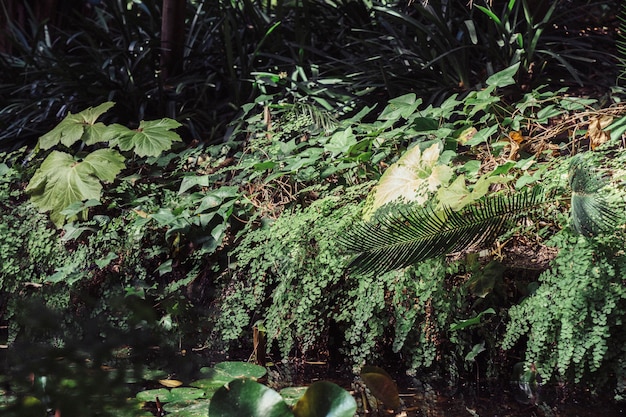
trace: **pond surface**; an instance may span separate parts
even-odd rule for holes
[[[178,380],[185,385],[201,376],[201,370],[212,364],[205,355],[154,355],[149,359],[120,348],[103,364],[83,352],[56,350],[52,352],[42,352],[28,359],[16,352],[3,349],[2,371],[0,375],[0,415],[8,417],[38,416],[43,417],[125,416],[146,417],[159,415],[156,403],[139,401],[134,397],[139,391],[163,387],[158,380]],[[303,365],[280,364],[268,368],[268,374],[260,381],[277,390],[288,386],[307,385],[317,380],[324,379],[334,382],[348,390],[357,400],[359,416],[436,417],[520,417],[524,416],[565,417],[608,417],[625,415],[624,406],[610,401],[583,400],[581,395],[565,398],[556,387],[542,386],[535,404],[531,404],[527,396],[510,383],[496,384],[478,389],[470,385],[458,388],[453,392],[444,387],[440,388],[407,376],[397,377],[402,405],[397,411],[386,411],[367,391],[359,380],[348,374],[339,375],[329,370],[325,363]],[[205,408],[200,414],[187,414],[172,412],[164,414],[174,416],[207,415],[208,401]],[[230,359],[222,355],[222,359]]]

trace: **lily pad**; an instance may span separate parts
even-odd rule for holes
[[[235,379],[226,386],[219,389],[214,395],[211,400],[209,408],[209,416],[214,417],[293,417],[293,414],[279,393],[257,382],[247,379]]]
[[[387,408],[396,409],[400,404],[399,393],[395,382],[388,373],[379,367],[371,366],[364,366],[361,371],[361,377],[365,384],[369,389],[373,396],[384,403]]]
[[[293,407],[304,394],[308,387],[288,387],[283,389],[279,392],[280,394],[288,405]]]
[[[188,400],[172,402],[164,405],[163,409],[172,415],[179,417],[200,417],[198,416],[206,417],[208,414],[210,401],[207,399],[197,399],[195,400]]]
[[[333,383],[325,381],[318,381],[309,386],[304,395],[295,405],[293,412],[296,417],[353,417],[356,412],[357,406],[355,399],[345,390],[339,386]]]
[[[214,369],[221,372],[234,378],[245,378],[258,379],[264,376],[267,372],[265,368],[259,365],[254,364],[246,362],[238,362],[234,361],[232,362],[222,362],[215,365]]]
[[[174,388],[170,390],[165,388],[148,390],[139,392],[136,396],[136,398],[142,401],[154,401],[158,397],[160,402],[164,403],[177,401],[197,399],[205,395],[204,391],[198,388],[183,387],[179,388]]]

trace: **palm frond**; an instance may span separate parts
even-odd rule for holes
[[[363,273],[381,273],[400,268],[431,258],[477,246],[489,244],[513,225],[515,221],[526,216],[535,209],[546,204],[548,197],[539,186],[529,191],[521,192],[514,195],[502,195],[489,198],[474,206],[458,212],[446,209],[442,212],[436,212],[432,209],[412,206],[383,215],[370,222],[364,222],[359,224],[340,238],[340,242],[347,252],[355,254],[349,266],[353,271]]]
[[[571,203],[571,220],[572,228],[577,232],[585,236],[590,237],[615,228],[617,215],[614,210],[598,192],[605,185],[601,178],[578,154],[570,161],[569,178],[570,186],[572,190]]]

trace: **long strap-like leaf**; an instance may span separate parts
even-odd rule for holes
[[[472,247],[481,244],[488,244],[508,229],[513,221],[525,216],[534,209],[545,204],[547,196],[538,186],[531,191],[521,192],[513,196],[505,195],[488,198],[481,203],[458,213],[446,208],[443,212],[436,212],[429,208],[415,207],[400,209],[396,212],[385,215],[370,222],[359,224],[340,238],[342,245],[350,253],[355,254],[349,266],[353,271],[364,273],[381,273],[400,268],[434,257]]]

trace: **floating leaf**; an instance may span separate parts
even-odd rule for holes
[[[209,408],[209,416],[215,417],[293,417],[293,414],[280,395],[275,391],[257,382],[247,379],[235,379],[226,386],[221,388],[216,391],[211,400]]]
[[[172,402],[163,405],[163,409],[173,416],[178,417],[206,417],[208,414],[210,401],[206,399],[197,399],[195,400],[184,400]]]
[[[287,404],[288,405],[293,407],[304,394],[308,387],[288,387],[283,389],[279,392],[282,397]]]
[[[193,400],[201,397],[205,395],[204,391],[200,389],[188,387],[182,387],[178,388],[174,388],[170,390],[165,388],[147,390],[137,393],[136,398],[141,401],[155,401],[157,397],[161,403],[188,400]]]
[[[397,409],[400,404],[399,392],[395,382],[388,373],[379,367],[371,366],[364,366],[361,370],[361,377],[365,384],[369,389],[372,395],[384,403],[389,409]]]
[[[169,388],[174,388],[179,387],[184,384],[181,382],[183,381],[168,379],[161,379],[157,381],[162,385]]]
[[[344,389],[333,383],[325,381],[320,381],[314,383],[308,388],[303,396],[295,405],[293,412],[296,417],[353,417],[357,409],[357,404],[353,397]]]
[[[262,377],[266,374],[267,370],[262,366],[246,362],[242,362],[234,361],[230,362],[222,362],[215,365],[214,369],[233,378],[247,378],[258,379]]]

